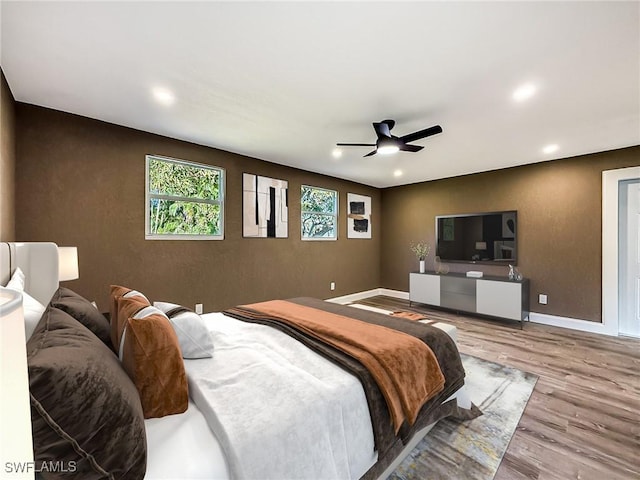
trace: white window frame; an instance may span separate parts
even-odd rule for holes
[[[339,192],[335,190],[303,184],[301,187],[301,195],[300,202],[301,212],[300,216],[301,222],[301,227],[300,231],[302,241],[335,241],[338,239],[339,219]],[[302,209],[302,188],[308,188],[316,190],[321,190],[333,193],[335,196],[335,210],[333,214],[335,221],[335,237],[307,237],[303,236],[302,228],[303,222],[303,217],[305,213],[311,213],[315,214],[320,213],[324,215],[333,215],[329,213],[306,211]]]
[[[225,178],[226,174],[225,169],[220,167],[151,154],[145,156],[145,240],[224,240],[225,219],[224,210]],[[172,234],[150,234],[150,200],[153,198],[164,200],[168,200],[192,202],[212,204],[220,206],[220,225],[221,231],[219,235]],[[218,171],[220,176],[219,195],[219,200],[212,200],[151,193],[150,191],[149,172],[149,164],[151,159],[184,165],[191,167]]]

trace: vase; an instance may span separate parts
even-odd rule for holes
[[[419,272],[421,273],[425,273],[425,260],[420,260],[419,263]]]

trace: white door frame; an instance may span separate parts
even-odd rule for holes
[[[602,323],[606,334],[613,335],[618,335],[619,270],[618,266],[619,260],[618,244],[619,218],[619,186],[621,181],[640,178],[640,167],[630,167],[602,172],[602,309]]]

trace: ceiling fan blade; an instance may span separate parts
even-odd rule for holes
[[[398,146],[401,151],[416,152],[417,152],[423,149],[424,147],[422,146],[406,144],[402,144]]]
[[[389,129],[389,130],[393,129],[395,125],[395,121],[390,119],[385,119],[387,120],[384,120],[380,123],[384,123],[388,125]]]
[[[374,130],[375,130],[378,137],[378,138],[382,137],[386,137],[391,138],[390,128],[389,123],[385,122],[375,123],[373,123]]]
[[[400,137],[400,140],[405,143],[407,143],[433,135],[438,134],[443,132],[442,127],[438,125],[432,127]]]
[[[340,146],[376,146],[376,144],[355,143],[338,143],[335,145]]]
[[[365,157],[372,156],[376,154],[377,150],[374,150],[370,152],[367,154],[363,156]]]

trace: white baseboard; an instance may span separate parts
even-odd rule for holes
[[[379,295],[380,288],[370,290],[342,296],[326,299],[326,301],[334,303],[343,304],[347,304],[352,302]]]
[[[529,317],[529,322],[534,323],[541,324],[599,334],[611,336],[618,336],[617,330],[611,328],[603,323],[567,317],[556,316],[552,315],[533,312],[530,312]]]
[[[379,291],[378,295],[383,295],[391,297],[396,298],[407,300],[409,300],[409,292],[407,292],[395,290],[383,288],[380,288]]]
[[[607,325],[603,323],[567,317],[556,316],[542,313],[530,312],[529,317],[529,322],[587,332],[611,336],[618,336],[617,328],[613,325]],[[383,288],[378,288],[326,300],[334,303],[345,304],[379,295],[408,300],[409,298],[409,292],[402,291]]]

